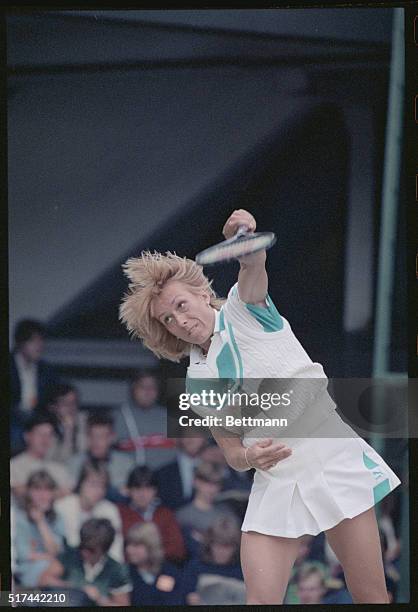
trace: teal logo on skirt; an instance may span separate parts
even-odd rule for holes
[[[377,503],[390,492],[390,485],[389,480],[387,477],[385,480],[377,484],[373,489],[374,499],[375,504]],[[372,470],[373,475],[377,479],[384,475],[380,470],[376,470],[373,468],[379,468],[378,464],[374,462],[371,458],[366,455],[363,450],[363,461],[367,469]]]

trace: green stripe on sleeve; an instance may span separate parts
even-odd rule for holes
[[[263,330],[268,333],[279,331],[283,328],[283,320],[270,297],[267,295],[266,299],[268,307],[266,308],[252,304],[246,304],[246,308],[263,327]]]
[[[236,354],[238,360],[239,368],[239,384],[241,385],[243,381],[243,365],[241,355],[238,347],[236,341],[233,331],[232,325],[228,322],[228,328],[232,344]]]

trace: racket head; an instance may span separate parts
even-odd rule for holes
[[[195,260],[199,265],[209,265],[224,262],[257,252],[261,250],[266,250],[272,247],[275,243],[277,239],[273,232],[260,232],[258,233],[243,233],[232,238],[219,243],[202,251],[196,255]]]

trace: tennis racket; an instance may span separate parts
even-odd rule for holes
[[[237,232],[233,237],[212,246],[198,253],[195,258],[196,262],[201,265],[208,265],[223,262],[257,252],[258,251],[271,248],[276,243],[276,235],[272,232],[262,232],[256,233],[248,232],[247,226],[240,226]]]

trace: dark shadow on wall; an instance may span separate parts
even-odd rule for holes
[[[121,298],[128,287],[120,266],[127,257],[139,255],[143,249],[162,251],[170,250],[191,258],[199,251],[221,240],[221,229],[228,215],[236,208],[246,208],[256,216],[259,229],[276,231],[278,241],[268,255],[269,291],[279,310],[289,321],[297,336],[313,360],[323,363],[328,376],[342,374],[342,325],[348,144],[342,112],[335,106],[324,104],[306,114],[296,127],[283,128],[222,177],[206,192],[190,203],[176,219],[164,222],[147,244],[141,243],[49,321],[53,337],[99,338],[104,339],[127,338],[127,333],[118,321],[118,309]],[[207,275],[214,279],[214,288],[221,295],[226,295],[237,276],[238,264],[234,262],[206,269]],[[167,376],[181,375],[186,365],[166,364]]]

